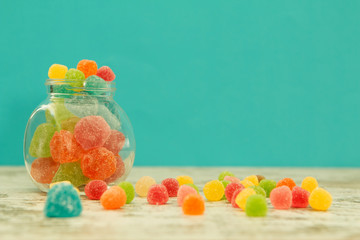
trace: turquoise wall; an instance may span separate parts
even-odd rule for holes
[[[96,60],[99,64],[111,66],[117,75],[116,101],[123,107],[132,121],[137,140],[136,165],[243,165],[266,166],[360,166],[360,1],[292,1],[288,0],[238,1],[71,1],[0,1],[0,92],[0,141],[1,165],[23,165],[22,153],[23,135],[27,121],[32,111],[46,96],[45,82],[48,67],[55,62],[75,67],[78,61],[84,58]]]

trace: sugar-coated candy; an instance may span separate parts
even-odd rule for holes
[[[125,191],[126,195],[126,204],[130,204],[134,198],[135,196],[135,190],[133,186],[130,182],[124,181],[125,182],[121,182],[117,185],[120,187]]]
[[[67,109],[73,114],[78,117],[82,118],[88,116],[97,115],[98,111],[99,105],[97,98],[85,95],[73,95],[75,96],[71,96],[71,98],[67,98],[64,100],[64,104]]]
[[[125,205],[126,201],[126,194],[124,190],[121,187],[117,186],[113,186],[111,187],[103,193],[100,199],[100,202],[104,209],[110,210],[117,209],[118,209]]]
[[[119,154],[120,151],[123,147],[125,143],[125,137],[123,133],[119,131],[115,130],[111,130],[111,131],[110,135],[106,141],[103,146],[104,147],[115,154]]]
[[[256,175],[258,179],[259,184],[263,179],[264,179],[266,178],[262,175]]]
[[[163,184],[165,186],[168,192],[169,197],[176,197],[178,192],[179,186],[179,185],[178,181],[174,178],[166,178],[160,183]]]
[[[116,165],[116,169],[115,171],[109,178],[105,179],[105,182],[110,183],[114,182],[118,179],[124,175],[126,168],[125,170],[125,165],[122,159],[119,155],[115,155]]]
[[[76,116],[70,112],[65,106],[64,103],[64,99],[57,99],[51,103],[47,105],[47,107],[45,111],[45,117],[48,123],[50,123],[54,125],[59,129],[60,129],[61,122]]]
[[[59,64],[55,64],[51,65],[48,71],[48,77],[51,79],[64,79],[65,77],[65,75],[68,70],[67,66],[66,66]]]
[[[212,180],[214,181],[207,182],[204,187],[203,190],[203,192],[206,198],[210,201],[219,201],[223,197],[225,189],[224,188],[223,184],[218,180]]]
[[[243,210],[245,210],[246,202],[249,196],[254,195],[256,194],[255,190],[251,188],[246,188],[242,190],[241,191],[238,195],[237,195],[235,199],[235,203]]]
[[[88,94],[93,95],[101,95],[105,93],[108,89],[108,87],[106,81],[99,77],[95,75],[90,75],[92,76],[87,77],[84,83],[85,90]]]
[[[222,185],[223,184],[225,190],[227,186],[227,185],[232,182],[225,180],[221,180]],[[225,195],[225,191],[224,194],[222,198],[220,199],[222,200],[226,200],[227,199]]]
[[[189,176],[183,175],[185,176],[177,176],[176,178],[179,183],[179,186],[183,185],[187,183],[192,183],[192,184],[194,183],[192,178]]]
[[[50,157],[48,158],[39,158],[35,159],[31,165],[31,169],[30,172],[31,176],[36,182],[44,184],[50,184],[52,180],[60,165],[60,164],[56,162]]]
[[[64,181],[53,182],[49,184],[49,189],[50,189],[57,184],[63,183],[67,183],[72,185],[73,184],[69,181],[66,180]],[[73,187],[75,188],[74,185]]]
[[[225,189],[225,194],[226,198],[230,203],[231,201],[235,191],[239,190],[239,189],[241,190],[245,188],[242,184],[236,182],[232,182],[228,184]]]
[[[76,125],[74,131],[74,135],[77,142],[81,145],[84,150],[87,150],[103,146],[110,134],[111,133],[109,125],[106,122],[101,116],[88,116],[81,119]]]
[[[167,190],[165,186],[161,184],[157,184],[150,186],[147,196],[147,200],[149,204],[154,205],[161,205],[166,204],[169,198]]]
[[[104,79],[104,80],[109,82],[114,80],[115,79],[115,75],[111,69],[111,68],[107,66],[104,66],[100,67],[97,71],[96,75],[101,78]]]
[[[332,202],[332,197],[330,193],[324,189],[322,188],[315,188],[311,193],[309,197],[309,203],[311,207],[315,210],[325,211],[331,206]]]
[[[248,176],[244,179],[247,180],[249,180],[251,182],[256,186],[260,185],[259,184],[259,183],[258,179],[256,175],[250,175],[252,176]]]
[[[306,208],[309,204],[309,199],[310,193],[301,187],[295,186],[292,190],[292,207],[295,208]]]
[[[44,213],[46,217],[75,217],[80,215],[82,211],[82,207],[79,195],[72,185],[68,183],[60,183],[53,186],[48,192],[46,201],[44,209]]]
[[[194,188],[197,192],[198,194],[199,192],[199,191],[198,187],[194,184],[190,183],[187,183],[183,185],[187,185]]]
[[[302,182],[301,187],[302,188],[306,190],[310,193],[315,189],[318,187],[318,183],[316,179],[313,177],[308,177],[304,178]]]
[[[70,162],[72,163],[67,163],[61,164],[53,179],[52,178],[52,182],[70,181],[73,186],[77,187],[83,185],[85,185],[89,180],[90,179],[85,176],[84,175],[80,166],[80,162]]]
[[[80,119],[81,118],[74,116],[76,117],[72,117],[68,119],[62,121],[60,124],[62,130],[66,130],[72,133],[74,132],[74,130],[75,126]]]
[[[70,86],[72,87],[76,87],[78,88],[83,87],[84,81],[86,77],[85,76],[82,72],[76,69],[70,69],[66,72],[65,77],[65,79],[68,80]]]
[[[245,208],[246,215],[252,217],[263,217],[267,215],[267,211],[268,211],[267,205],[265,197],[261,195],[255,194],[256,195],[252,195],[247,198]]]
[[[184,200],[187,195],[192,194],[197,194],[197,192],[194,188],[187,185],[184,185],[180,186],[180,187],[178,191],[177,198],[177,202],[179,206],[182,206]]]
[[[79,63],[77,65],[77,69],[84,73],[85,78],[87,78],[92,75],[94,75],[96,74],[98,69],[97,65],[95,61],[91,60],[84,59],[84,60],[79,61]]]
[[[239,182],[246,188],[251,187],[249,186],[254,186],[254,183],[247,179],[245,179]]]
[[[288,186],[290,189],[290,190],[294,189],[292,188],[296,186],[296,185],[293,179],[289,178],[283,178],[285,179],[280,179],[282,180],[278,181],[276,187],[284,186]]]
[[[84,175],[89,178],[95,180],[103,180],[111,176],[116,170],[116,160],[114,154],[105,148],[101,147],[100,148],[96,148],[89,151],[85,153],[82,160],[81,161],[81,167]]]
[[[235,177],[231,176],[226,176],[225,175],[224,180],[228,181],[233,182],[241,183],[241,180]]]
[[[239,207],[236,202],[236,198],[240,192],[244,189],[246,188],[241,188],[236,190],[235,190],[233,194],[231,199],[231,203],[234,208],[239,208]]]
[[[248,188],[253,188],[255,190],[256,194],[260,195],[266,198],[266,193],[265,191],[262,187],[258,186],[253,185],[255,186],[251,186]]]
[[[218,177],[219,182],[220,181],[224,180],[225,177],[228,176],[234,177],[235,176],[232,172],[228,171],[224,171],[220,173]]]
[[[98,114],[96,115],[102,116],[108,124],[112,130],[113,129],[119,130],[121,125],[119,118],[116,117],[107,107],[103,105],[99,105]]]
[[[99,200],[104,192],[107,190],[107,185],[105,181],[99,180],[93,180],[86,184],[86,185],[84,189],[85,194],[89,199],[94,200]]]
[[[50,142],[50,150],[54,161],[57,162],[61,163],[74,162],[81,160],[80,159],[83,155],[83,151],[82,149],[75,139],[72,133],[68,131],[64,130],[59,131],[61,132],[55,132]]]
[[[140,178],[135,185],[135,192],[141,197],[146,197],[148,193],[149,188],[153,185],[157,183],[156,182],[152,177],[148,176],[144,176]]]
[[[182,209],[184,214],[187,215],[201,215],[204,213],[205,209],[205,203],[203,198],[198,194],[188,194],[185,198],[182,205]]]
[[[50,149],[50,141],[56,130],[54,126],[52,124],[48,123],[43,123],[38,126],[35,131],[30,144],[29,150],[29,154],[34,157],[49,157],[51,156]]]
[[[270,197],[270,194],[272,190],[276,187],[276,182],[273,180],[267,179],[263,179],[259,184],[260,188],[261,186],[265,191],[266,192],[266,196],[267,198]]]
[[[292,201],[292,193],[289,187],[287,186],[281,186],[273,189],[270,194],[270,199],[271,203],[275,209],[288,209],[291,207]]]

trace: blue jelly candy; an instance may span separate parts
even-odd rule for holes
[[[99,77],[95,75],[90,75],[85,81],[84,87],[88,94],[93,95],[100,95],[107,91],[108,89],[108,87],[106,81]]]

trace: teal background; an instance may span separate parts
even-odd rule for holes
[[[117,76],[117,90],[115,98],[132,120],[137,142],[135,165],[233,165],[260,166],[360,166],[360,1],[293,1],[287,0],[235,1],[82,1],[0,1],[0,92],[0,135],[1,165],[23,165],[22,149],[25,126],[32,111],[46,96],[45,80],[49,66],[56,62],[75,68],[78,61],[85,58],[97,60],[98,64],[112,66]]]

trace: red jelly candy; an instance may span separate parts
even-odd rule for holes
[[[115,75],[111,69],[111,68],[107,66],[103,66],[101,67],[100,67],[97,71],[96,75],[101,78],[105,80],[106,81],[113,81],[115,79]]]
[[[279,181],[278,182],[276,186],[277,187],[283,186],[287,186],[291,189],[290,190],[294,189],[292,188],[296,186],[296,185],[293,179],[289,178],[285,178]]]
[[[240,188],[236,190],[233,192],[233,195],[231,199],[231,203],[234,208],[239,208],[239,207],[236,202],[236,200],[235,202],[237,195],[245,188]]]
[[[116,162],[114,154],[108,150],[102,147],[88,151],[86,154],[85,153],[82,160],[81,161],[81,167],[84,175],[89,178],[91,179],[98,180],[103,180],[111,176],[116,170]]]
[[[103,193],[107,190],[107,183],[101,180],[92,180],[85,186],[84,191],[86,195],[89,199],[96,200],[100,200],[101,197]]]
[[[57,162],[62,163],[75,162],[80,160],[83,154],[83,151],[80,145],[78,144],[73,135],[70,131],[62,130],[59,132],[55,132],[50,142],[50,151],[54,161]]]
[[[273,189],[270,194],[270,200],[272,204],[275,209],[289,209],[292,203],[292,193],[289,187],[287,186],[281,186]]]
[[[304,189],[300,187],[296,186],[295,186],[292,191],[292,207],[295,208],[305,208],[307,207],[309,203],[309,199],[310,193]]]
[[[182,206],[184,200],[187,195],[192,194],[198,194],[196,190],[192,187],[187,185],[181,185],[178,191],[177,197],[177,201],[179,206]]]
[[[110,135],[111,131],[109,126],[102,116],[88,116],[81,119],[76,125],[74,129],[74,135],[77,142],[81,145],[83,149],[87,150],[99,147],[102,147]]]
[[[119,154],[120,151],[123,147],[125,143],[125,138],[124,134],[116,130],[111,130],[110,136],[108,138],[103,146],[104,147],[115,154]]]
[[[155,205],[161,205],[166,204],[169,198],[167,190],[165,186],[161,184],[155,184],[150,187],[147,196],[147,200],[150,204]]]
[[[225,196],[228,201],[231,202],[232,198],[233,195],[236,190],[241,189],[241,190],[245,188],[242,184],[236,182],[232,182],[228,184],[225,189]]]
[[[31,166],[31,168],[30,173],[32,177],[36,182],[44,184],[50,184],[60,165],[60,164],[56,162],[50,157],[48,158],[38,158],[34,160]]]
[[[125,172],[125,167],[124,163],[119,155],[115,155],[116,164],[116,168],[115,172],[108,178],[104,180],[106,181],[104,182],[111,183],[115,181],[122,176]]]
[[[97,66],[96,62],[92,60],[87,60],[86,59],[79,61],[79,63],[77,65],[77,69],[84,73],[85,77],[86,78],[97,73]]]
[[[179,185],[178,181],[174,178],[166,178],[168,179],[164,179],[161,184],[165,186],[168,192],[169,197],[176,197],[178,192],[179,186]]]

